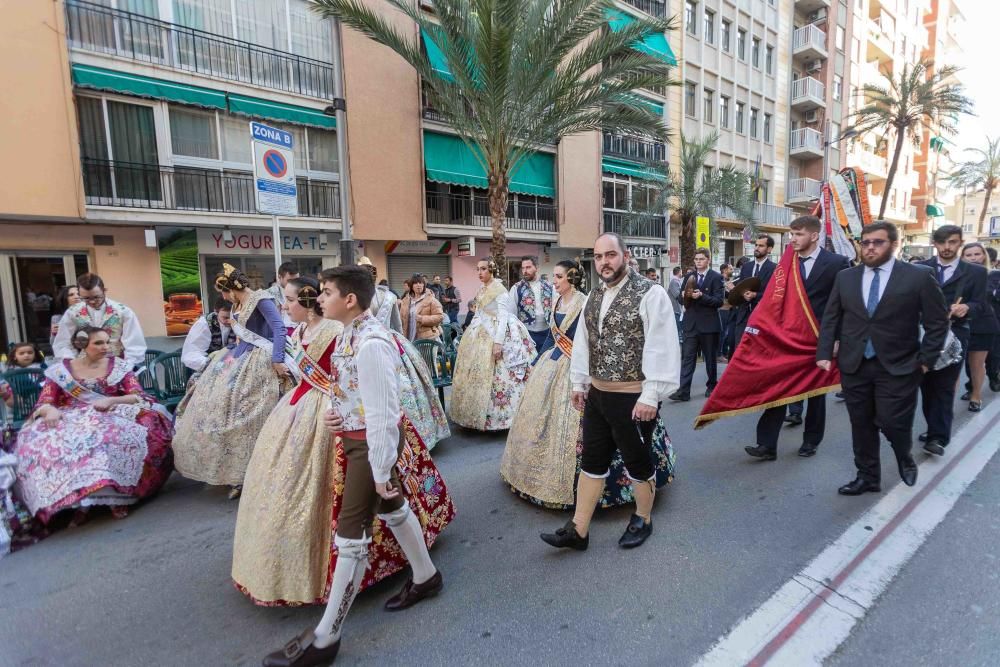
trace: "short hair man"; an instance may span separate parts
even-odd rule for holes
[[[85,273],[78,276],[77,285],[80,302],[66,310],[59,324],[58,332],[53,342],[54,355],[61,359],[73,359],[78,355],[72,344],[73,336],[84,327],[91,326],[104,329],[109,335],[109,351],[111,355],[123,358],[135,369],[145,364],[146,341],[137,316],[128,306],[107,298],[104,280],[95,273]]]
[[[710,268],[710,254],[707,248],[698,248],[694,255],[695,270],[688,274],[683,281],[681,290],[685,301],[682,322],[684,341],[682,345],[682,364],[679,388],[668,397],[674,401],[689,401],[691,386],[699,352],[705,361],[707,380],[705,396],[709,397],[717,383],[717,356],[721,326],[718,311],[724,300],[724,283],[721,274]]]
[[[184,365],[197,373],[204,369],[213,353],[224,348],[231,348],[235,345],[236,339],[232,332],[231,323],[232,303],[220,297],[215,303],[211,312],[197,319],[192,325],[185,339],[181,353],[181,360]]]
[[[648,268],[645,273],[646,278],[654,282],[659,283],[659,276],[658,271],[654,268]]]
[[[734,318],[733,335],[734,350],[742,340],[746,325],[753,310],[759,303],[776,267],[775,263],[769,258],[775,244],[773,237],[766,234],[760,234],[755,240],[753,254],[753,261],[744,262],[740,268],[737,283],[752,277],[758,277],[761,283],[759,288],[755,291],[748,290],[742,295],[745,301],[739,308]]]
[[[286,261],[281,264],[276,272],[276,282],[269,287],[267,291],[278,306],[287,333],[289,334],[294,324],[283,307],[285,301],[284,292],[285,287],[289,281],[300,276],[300,273],[296,265],[292,262]]]
[[[432,280],[426,281],[426,288],[430,290],[434,295],[436,299],[440,302],[444,287],[443,288],[441,276],[439,274],[435,274]]]
[[[555,293],[552,282],[540,279],[536,257],[524,256],[521,261],[521,279],[510,288],[507,302],[509,312],[526,326],[538,352],[542,353],[544,343],[548,337],[552,310],[555,300]]]
[[[441,292],[439,299],[451,323],[458,324],[459,311],[462,300],[462,296],[458,287],[454,285],[452,275],[444,276]]]
[[[852,496],[881,490],[880,431],[887,437],[895,455],[900,476],[905,484],[913,486],[917,478],[917,466],[912,456],[912,428],[916,405],[916,396],[921,377],[934,367],[946,338],[948,327],[948,310],[941,290],[933,273],[926,268],[893,259],[899,241],[898,230],[891,223],[879,221],[864,227],[861,237],[861,264],[838,273],[823,317],[816,354],[817,366],[829,372],[835,357],[839,366],[846,405],[851,422],[856,478],[838,489],[839,494]],[[920,325],[926,330],[921,340]]]

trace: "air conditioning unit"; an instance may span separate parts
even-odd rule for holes
[[[820,8],[809,14],[809,22],[816,22],[826,20],[828,15],[828,11],[827,8]]]
[[[819,110],[815,110],[808,111],[805,115],[805,122],[809,124],[814,124],[820,122],[820,114]]]
[[[808,62],[806,68],[807,72],[812,73],[818,72],[822,69],[823,65],[823,61],[820,59],[815,59]]]

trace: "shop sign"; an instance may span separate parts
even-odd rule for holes
[[[632,257],[636,259],[648,259],[660,256],[662,251],[661,247],[653,246],[628,246],[628,249]]]
[[[272,255],[275,250],[271,231],[255,231],[232,230],[228,241],[225,231],[217,229],[198,229],[198,250],[199,254],[216,255]],[[304,232],[281,232],[281,254],[308,256],[336,254],[333,250],[328,251],[328,243],[323,240],[320,233]]]
[[[452,245],[452,241],[432,240],[425,241],[387,241],[384,245],[386,254],[408,254],[423,255],[450,254]]]
[[[991,216],[990,220],[989,233],[990,238],[996,238],[1000,237],[1000,216]]]
[[[466,257],[475,256],[476,251],[475,246],[475,238],[470,236],[471,237],[463,237],[459,239],[457,244],[458,254],[459,257]]]

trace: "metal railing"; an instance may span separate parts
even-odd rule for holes
[[[810,77],[804,77],[792,81],[792,101],[803,98],[810,97],[825,101],[825,85],[817,79]]]
[[[667,158],[665,144],[638,137],[613,133],[606,130],[603,134],[603,154],[653,162],[664,162]]]
[[[79,0],[68,0],[66,4],[68,44],[72,48],[119,56],[185,71],[199,73],[267,88],[327,99],[333,98],[333,68],[329,63],[124,11]]]
[[[492,225],[488,198],[485,193],[475,192],[471,194],[453,194],[428,191],[426,195],[427,224],[448,225],[457,225],[490,229]],[[556,205],[550,200],[540,201],[536,197],[511,194],[508,203],[505,222],[507,230],[554,233],[557,231],[556,220]]]
[[[821,184],[819,180],[808,178],[797,178],[789,180],[786,198],[790,200],[815,199],[820,198]]]
[[[793,31],[793,53],[803,48],[810,47],[818,51],[826,52],[826,32],[812,24],[808,24]]]
[[[662,18],[666,16],[666,3],[662,0],[624,0],[625,3],[657,18]]]
[[[761,224],[773,226],[787,226],[792,220],[793,211],[787,208],[771,204],[761,203],[754,203],[752,206],[752,221],[756,224]],[[714,218],[719,219],[735,221],[740,221],[734,210],[724,206],[716,206],[714,213]]]
[[[822,133],[812,128],[800,128],[791,131],[790,142],[790,150],[807,149],[811,149],[823,152],[823,140]]]
[[[178,166],[174,167],[83,158],[81,162],[86,200],[87,205],[148,209],[257,214],[255,199],[253,176],[252,172],[228,171]],[[306,217],[340,218],[339,186],[337,182],[297,178],[298,215]]]
[[[624,237],[636,237],[662,239],[666,239],[666,221],[665,216],[659,215],[632,213],[617,212],[605,210],[603,214],[603,232],[610,232],[618,234]]]

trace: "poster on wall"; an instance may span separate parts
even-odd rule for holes
[[[168,336],[186,336],[192,325],[203,313],[203,307],[199,294],[201,290],[198,247],[198,237],[194,229],[174,229],[168,231],[158,238],[165,323]]]

